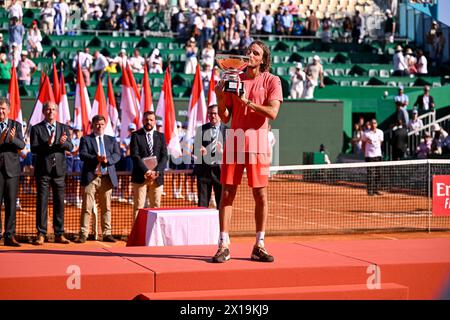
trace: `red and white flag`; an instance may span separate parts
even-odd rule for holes
[[[144,66],[144,75],[142,81],[141,91],[140,98],[140,114],[141,112],[140,120],[141,122],[142,116],[143,114],[148,111],[154,111],[153,101],[148,72],[147,65],[146,63]]]
[[[206,103],[200,71],[200,67],[197,63],[196,72],[194,78],[189,105],[188,114],[188,125],[186,134],[186,138],[188,141],[195,136],[196,131],[197,127],[202,125],[206,123],[207,115],[207,108]]]
[[[211,72],[211,76],[209,85],[208,96],[208,106],[210,106],[214,104],[217,104],[217,100],[215,92],[216,83],[215,76],[215,70],[213,67],[213,70]]]
[[[172,87],[170,71],[170,67],[168,66],[165,73],[163,85],[160,95],[156,111],[156,115],[163,119],[163,129],[168,150],[172,157],[179,157],[182,155],[181,148],[177,131],[175,114],[175,110],[173,100],[172,91]]]
[[[90,120],[91,119],[96,115],[100,115],[104,116],[106,121],[106,125],[104,133],[107,135],[115,137],[114,132],[112,127],[110,118],[108,114],[107,105],[103,87],[101,81],[99,81],[98,84],[90,116]]]
[[[122,68],[122,90],[120,108],[121,106],[121,134],[120,136],[121,140],[125,139],[128,135],[128,127],[130,123],[135,123],[138,127],[139,119],[139,101],[136,97],[134,90],[130,82],[129,75],[126,69]]]
[[[58,75],[55,62],[53,62],[53,93],[55,98],[55,102],[58,106],[60,102],[60,97],[61,93],[60,88],[60,83],[58,77]]]
[[[66,124],[71,121],[71,119],[68,100],[67,95],[65,83],[63,72],[61,70],[61,76],[59,84],[59,93],[58,114],[58,122],[65,124]]]
[[[55,99],[53,93],[48,76],[43,73],[41,76],[41,84],[37,99],[30,118],[29,123],[29,127],[37,124],[44,120],[43,109],[43,104],[49,101],[55,102]]]
[[[22,124],[23,124],[23,121],[21,107],[21,103],[19,90],[18,81],[16,70],[16,68],[12,67],[11,70],[11,78],[9,83],[8,94],[8,98],[10,102],[10,108],[9,119],[16,121]]]
[[[112,84],[110,77],[110,75],[108,72],[108,77],[107,98],[107,107],[108,113],[112,126],[113,132],[115,133],[116,132],[116,128],[118,124],[119,118],[117,107],[115,99],[114,92]]]
[[[74,128],[77,128],[78,130],[82,130],[84,135],[88,135],[90,132],[90,123],[91,105],[88,93],[83,76],[81,70],[80,63],[78,63],[77,80],[75,97],[74,112]]]

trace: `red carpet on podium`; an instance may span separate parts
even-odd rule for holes
[[[377,299],[440,299],[450,283],[450,238],[394,240],[358,240],[325,242],[267,243],[267,248],[275,257],[275,263],[260,263],[249,260],[252,244],[236,243],[231,246],[231,260],[223,264],[211,264],[211,256],[217,251],[215,246],[130,247],[67,249],[52,249],[0,251],[0,299],[147,299],[154,300],[165,299],[202,300],[227,299]]]

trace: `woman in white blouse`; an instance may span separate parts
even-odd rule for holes
[[[42,37],[41,32],[38,27],[37,25],[37,21],[33,19],[32,25],[27,34],[27,42],[26,47],[28,52],[31,59],[39,57],[43,50],[41,42],[42,41]]]

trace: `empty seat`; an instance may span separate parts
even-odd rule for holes
[[[390,74],[388,70],[381,69],[383,70],[380,70],[379,75],[379,77],[386,78],[387,78],[391,75]]]
[[[374,69],[370,69],[368,72],[368,75],[371,77],[377,77],[378,75],[378,70]]]
[[[337,76],[344,76],[346,74],[344,69],[340,68],[336,68],[334,71],[334,75]]]

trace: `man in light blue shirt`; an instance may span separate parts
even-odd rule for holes
[[[263,33],[266,34],[272,34],[274,25],[274,19],[270,12],[270,10],[266,10],[266,14],[263,18],[262,22],[263,26]]]

